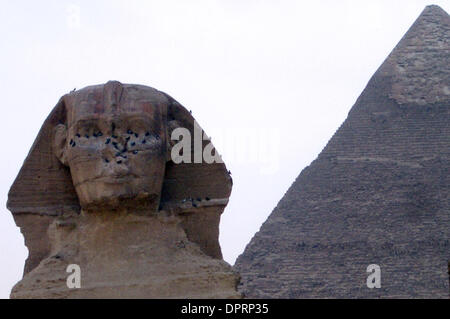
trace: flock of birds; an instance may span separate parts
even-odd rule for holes
[[[186,198],[181,201],[183,204],[189,202],[190,202],[193,207],[198,207],[197,203],[195,202],[201,202],[202,200],[202,198],[195,198],[197,199],[191,198]],[[211,199],[209,197],[205,197],[205,200],[208,201]]]
[[[129,135],[125,139],[125,145],[121,150],[117,141],[118,136],[113,133],[112,135],[106,139],[105,144],[107,145],[111,144],[117,151],[115,154],[116,158],[120,157],[123,159],[127,159],[127,155],[124,154],[128,152],[128,142],[132,148],[133,147],[136,146],[136,141],[131,141],[131,137],[134,136],[136,139],[139,138],[139,134],[129,129],[125,132]],[[184,203],[190,201],[193,207],[197,207],[197,205],[194,198],[186,198],[181,202]],[[147,144],[147,138],[151,136],[150,132],[146,132],[145,137],[141,140],[140,144]],[[98,132],[94,132],[93,135],[94,138],[102,137],[104,134],[100,131]],[[72,138],[69,143],[70,147],[75,147],[77,144]],[[131,150],[134,155],[138,154],[139,150]],[[119,159],[115,162],[118,164],[121,164],[123,160]],[[159,140],[160,136],[155,133],[154,137]],[[113,122],[112,127],[112,131],[114,132],[115,128],[115,124]],[[105,163],[110,163],[109,159],[104,158]],[[196,201],[201,203],[202,199],[201,198],[197,198]],[[76,136],[77,138],[81,138],[81,134],[77,133]],[[83,136],[88,139],[91,137],[87,134]],[[232,171],[228,170],[228,174],[231,179],[231,172]],[[211,199],[206,196],[205,200],[209,201]],[[77,91],[75,87],[70,93]],[[192,114],[192,110],[189,110],[190,114]]]
[[[159,141],[160,137],[157,133],[153,134],[146,132],[142,138],[142,140],[138,140],[141,135],[138,133],[128,129],[126,133],[128,136],[124,139],[125,141],[124,146],[116,140],[120,137],[114,134],[106,138],[105,143],[107,145],[111,145],[116,151],[115,156],[117,159],[116,163],[121,164],[123,159],[128,159],[127,152],[130,151],[135,155],[140,151],[132,148],[139,144],[143,145],[148,143],[148,139],[153,137]],[[92,138],[98,138],[103,136],[103,132],[99,131],[93,133]],[[74,138],[81,138],[83,137],[87,139],[92,137],[88,134],[83,135],[76,133]],[[76,147],[77,143],[74,139],[71,139],[69,143],[70,147]],[[109,159],[105,158],[104,159],[105,162],[110,163]],[[114,131],[114,124],[113,126],[113,133]]]
[[[197,203],[202,202],[203,199],[199,197],[195,198],[190,197],[182,200],[181,203],[184,204],[190,202],[193,208],[194,207],[198,207]],[[211,200],[210,197],[205,197],[204,199],[207,201],[209,201]],[[228,175],[231,176],[231,172],[232,171],[228,170]]]

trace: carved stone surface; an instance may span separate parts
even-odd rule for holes
[[[449,298],[448,264],[450,257],[450,16],[438,6],[428,6],[373,77],[349,113],[348,117],[315,161],[305,168],[238,259],[235,266],[242,276],[240,289],[249,297],[260,298],[343,298],[400,297]],[[378,264],[381,268],[381,289],[370,289],[365,285],[369,274],[365,271],[370,264]]]
[[[14,287],[10,297],[17,298],[81,298],[112,297],[135,298],[239,297],[236,288],[238,277],[222,259],[218,238],[220,216],[228,202],[232,182],[223,163],[173,163],[170,154],[174,142],[170,140],[171,132],[179,127],[194,131],[194,119],[188,111],[168,95],[149,87],[111,82],[102,85],[90,86],[63,96],[45,122],[9,193],[8,206],[24,236],[29,252],[25,267],[23,280]],[[80,265],[82,273],[82,289],[68,289],[66,267],[70,264]],[[210,141],[203,141],[204,146]]]

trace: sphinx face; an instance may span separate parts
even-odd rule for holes
[[[158,208],[165,168],[166,158],[166,139],[165,116],[160,105],[133,101],[129,103],[105,105],[100,108],[81,102],[81,105],[69,105],[67,119],[68,123],[64,141],[64,160],[69,167],[74,185],[82,207],[86,209],[112,208],[145,206],[149,206],[154,209]]]

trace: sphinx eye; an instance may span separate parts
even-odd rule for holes
[[[138,152],[139,151],[135,150],[134,149],[133,154],[138,154]]]
[[[150,134],[149,132],[145,132],[147,133],[144,135],[148,137]]]
[[[129,129],[127,130],[127,134],[131,134],[129,135],[133,134],[133,131]]]

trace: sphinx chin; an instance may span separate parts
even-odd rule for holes
[[[159,207],[159,201],[160,197],[159,193],[149,191],[142,187],[132,183],[106,183],[102,181],[96,181],[81,184],[76,188],[80,201],[81,208],[86,211],[122,210],[132,208],[135,210],[140,210],[145,209],[150,212],[157,212]]]
[[[143,211],[149,214],[158,212],[159,208],[159,198],[156,194],[141,193],[137,194],[127,194],[118,196],[113,198],[109,197],[105,197],[94,200],[87,203],[82,203],[81,206],[84,211],[92,212],[111,211],[115,211],[130,210],[130,212],[134,212],[138,213]]]

